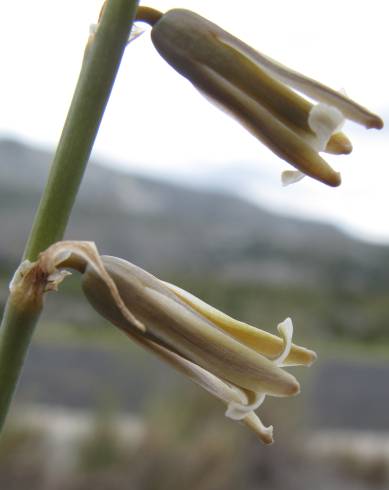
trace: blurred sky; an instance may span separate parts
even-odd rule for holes
[[[389,242],[388,198],[387,183],[389,175],[388,156],[389,144],[387,127],[383,131],[368,130],[347,122],[345,130],[352,140],[355,149],[350,156],[326,157],[333,167],[341,171],[343,180],[342,187],[331,189],[308,178],[293,186],[281,188],[280,172],[288,167],[235,122],[210,104],[189,83],[174,72],[154,50],[147,33],[128,46],[94,150],[95,155],[120,167],[194,185],[232,190],[273,210],[328,220],[364,238]],[[387,49],[389,38],[387,26],[386,2],[379,0],[344,2],[337,0],[315,2],[307,0],[240,1],[216,0],[151,0],[146,4],[164,10],[174,7],[189,8],[209,18],[264,53],[337,89],[344,88],[349,96],[387,120],[389,114]],[[0,104],[0,134],[20,138],[30,143],[53,148],[58,140],[77,78],[90,23],[96,22],[101,2],[94,0],[38,0],[34,2],[24,0],[16,2],[0,2],[0,34],[2,69]]]

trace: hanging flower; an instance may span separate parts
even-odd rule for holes
[[[272,443],[272,427],[265,427],[255,412],[267,395],[278,397],[289,397],[299,393],[300,387],[295,377],[285,370],[285,366],[304,365],[308,366],[317,358],[314,352],[292,343],[293,326],[291,320],[287,319],[278,325],[278,336],[238,321],[213,308],[189,293],[173,285],[165,283],[142,269],[122,259],[108,256],[100,256],[94,244],[89,242],[58,242],[42,253],[36,263],[23,262],[11,284],[12,292],[22,294],[26,291],[42,292],[55,289],[68,273],[63,268],[74,268],[82,273],[82,286],[87,299],[99,313],[123,331],[134,341],[153,353],[224,402],[227,406],[226,417],[241,421],[255,432],[264,443]]]
[[[383,123],[381,119],[342,94],[290,69],[259,53],[238,39],[211,22],[188,10],[175,9],[163,14],[147,7],[139,7],[136,20],[148,22],[152,25],[151,36],[154,45],[161,56],[176,70],[185,77],[200,91],[219,106],[228,112],[276,154],[296,168],[298,172],[287,171],[283,176],[283,183],[287,184],[301,179],[305,174],[331,186],[338,186],[341,181],[340,174],[332,169],[318,153],[322,151],[337,154],[348,154],[353,150],[349,139],[340,131],[345,117],[368,128],[383,128]],[[301,92],[319,103],[314,105],[294,91]]]

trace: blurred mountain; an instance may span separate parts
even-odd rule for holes
[[[95,241],[101,252],[124,257],[171,282],[175,282],[237,318],[274,331],[276,323],[291,315],[296,328],[295,340],[325,355],[322,340],[326,341],[333,355],[340,355],[341,362],[321,362],[310,372],[312,387],[307,389],[307,379],[303,380],[304,397],[290,402],[286,419],[295,413],[321,427],[385,428],[387,399],[380,395],[387,371],[387,363],[360,364],[359,352],[366,352],[369,341],[372,349],[385,349],[389,338],[387,323],[389,308],[387,293],[389,248],[355,240],[329,225],[273,214],[231,195],[194,190],[117,171],[94,162],[88,168],[70,223],[67,238]],[[109,328],[87,304],[79,290],[79,279],[76,274],[61,285],[60,293],[48,295],[44,312],[17,393],[18,403],[43,403],[56,406],[84,408],[103,406],[107,401],[122,410],[140,412],[157,401],[169,398],[166,393],[185,393],[186,385],[167,367],[140,351],[115,330]],[[0,140],[0,310],[7,294],[6,283],[17,264],[46,179],[52,154],[11,140]],[[354,348],[359,341],[356,360],[348,363],[344,355]],[[275,404],[268,408],[273,415]]]
[[[350,335],[349,331],[364,338],[388,335],[385,319],[389,313],[387,298],[388,271],[389,247],[379,246],[351,238],[333,226],[274,214],[236,197],[222,193],[196,190],[121,172],[94,162],[89,165],[68,229],[67,239],[94,240],[102,253],[123,257],[172,282],[176,282],[230,313],[250,321],[276,322],[292,314],[307,331]],[[0,143],[0,273],[9,275],[19,260],[47,175],[52,156],[49,152],[27,146],[16,141],[2,139]],[[79,322],[84,315],[86,324],[91,318],[73,305],[71,309],[59,298],[55,307],[56,316],[60,318],[61,305],[67,322]],[[3,287],[0,297],[4,300],[6,291]]]
[[[351,290],[379,287],[387,282],[389,275],[382,267],[389,257],[389,249],[355,240],[329,225],[285,217],[271,213],[231,195],[193,190],[112,170],[108,167],[93,163],[88,168],[67,234],[68,238],[95,241],[102,252],[123,257],[158,274],[174,271],[199,276],[217,276],[222,279],[251,281],[268,284],[301,285],[312,287],[344,287]],[[1,225],[0,260],[3,269],[7,263],[14,265],[20,256],[40,194],[45,182],[52,154],[14,141],[2,139],[0,143],[0,221]]]
[[[384,349],[389,337],[387,322],[389,311],[387,292],[389,248],[355,240],[332,226],[273,214],[231,195],[194,190],[117,171],[94,162],[88,168],[70,223],[66,238],[95,241],[101,252],[123,257],[170,281],[178,284],[237,318],[274,331],[276,323],[291,315],[296,326],[296,341],[323,353],[322,340],[340,343],[337,352],[344,358],[344,345],[351,349],[358,341],[364,350],[369,342]],[[104,327],[102,319],[88,306],[79,290],[79,279],[76,274],[61,286],[60,293],[48,295],[38,335],[31,349],[18,395],[18,400],[72,406],[97,406],[106,391],[124,408],[137,409],[156,393],[161,393],[172,381],[172,373],[127,344],[119,333]],[[7,291],[6,282],[17,264],[46,179],[52,154],[11,140],[1,140],[0,145],[0,308],[4,303]],[[337,427],[339,414],[351,420],[349,406],[361,406],[350,424],[359,428],[361,419],[370,421],[358,400],[372,400],[386,372],[378,366],[372,380],[363,377],[355,366],[335,366],[330,363],[319,370],[317,387],[309,404],[318,422]],[[339,386],[334,380],[342,376],[350,380],[348,389]],[[374,414],[378,426],[383,421]]]

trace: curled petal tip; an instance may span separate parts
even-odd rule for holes
[[[273,360],[274,364],[278,366],[282,366],[284,361],[288,356],[291,350],[292,344],[293,328],[293,324],[291,318],[287,318],[277,326],[278,331],[283,339],[284,345],[283,351],[281,353],[277,358]]]
[[[345,144],[344,149],[342,153],[342,154],[347,155],[351,154],[353,149],[353,147],[350,141],[349,143]]]
[[[267,394],[278,397],[286,397],[298,395],[300,392],[300,384],[294,376],[288,372],[283,370],[283,380],[282,385],[279,381],[277,385],[273,384],[273,387],[268,388]]]
[[[327,183],[332,187],[336,187],[340,186],[341,182],[341,176],[340,172],[334,172],[333,176],[332,177]]]
[[[331,169],[331,172],[327,173],[328,174],[318,176],[312,175],[310,176],[312,177],[327,185],[331,187],[336,187],[340,186],[342,181],[340,172],[336,172]]]
[[[274,443],[273,434],[273,426],[270,426],[266,428],[267,430],[263,432],[262,431],[261,440],[262,442],[267,445],[270,445]]]
[[[262,422],[258,416],[253,412],[252,412],[243,419],[243,423],[256,434],[263,443],[267,445],[274,443],[273,436],[273,426],[266,427]]]
[[[366,122],[366,128],[369,129],[381,129],[384,127],[384,123],[382,119],[378,116],[374,115]]]
[[[317,359],[317,355],[314,351],[302,347],[298,347],[292,344],[292,348],[290,353],[283,363],[281,367],[301,365],[302,366],[311,366]]]
[[[309,362],[306,364],[308,367],[312,365],[315,361],[316,362],[318,356],[317,355],[315,351],[309,350],[307,348],[307,353],[310,358],[310,362]]]
[[[289,392],[286,394],[289,396],[294,396],[299,394],[300,392],[300,386],[299,382],[295,379],[294,380],[291,384],[290,382]]]
[[[340,132],[338,132],[333,134],[327,143],[324,151],[327,153],[338,155],[342,154],[347,155],[351,153],[353,149],[352,144],[345,134]]]

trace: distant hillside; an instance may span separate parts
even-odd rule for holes
[[[333,330],[355,329],[381,331],[387,318],[386,289],[389,282],[389,269],[381,266],[389,262],[389,248],[365,243],[351,238],[332,226],[273,214],[236,197],[216,193],[196,191],[115,171],[97,164],[90,164],[69,227],[67,238],[95,241],[102,252],[126,258],[158,275],[179,280],[223,304],[228,300],[233,309],[240,311],[251,297],[250,309],[256,310],[253,288],[265,296],[264,308],[270,308],[276,291],[286,300],[288,306],[293,302],[311,313],[310,320],[315,319],[315,324],[330,323]],[[49,153],[9,140],[1,140],[0,145],[0,267],[4,272],[15,266],[20,255],[45,181],[51,157]],[[221,283],[225,286],[226,296],[220,299],[215,289]],[[282,312],[286,302],[274,300],[274,306]],[[334,313],[330,309],[341,302],[343,306]],[[325,313],[325,318],[316,318],[319,312]]]

